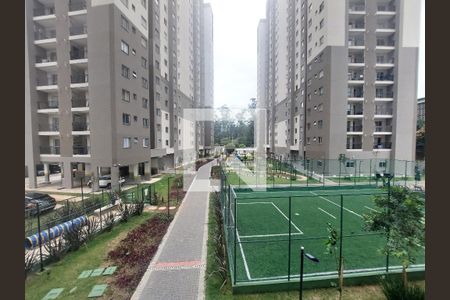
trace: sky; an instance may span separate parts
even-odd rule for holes
[[[215,107],[219,107],[225,104],[229,107],[242,107],[247,106],[250,98],[256,97],[257,83],[257,28],[259,20],[265,17],[265,0],[204,0],[211,3],[214,17],[214,95]],[[424,34],[425,22],[425,0],[422,0],[421,23],[419,58],[418,98],[425,96],[425,38]]]

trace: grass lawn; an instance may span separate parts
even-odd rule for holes
[[[131,217],[127,223],[120,223],[114,226],[112,231],[103,233],[97,236],[77,251],[69,253],[60,261],[46,266],[44,272],[31,274],[28,277],[25,282],[25,299],[42,299],[52,288],[64,288],[64,290],[58,298],[65,299],[86,299],[89,293],[94,285],[108,283],[114,277],[110,276],[89,277],[84,279],[77,279],[80,273],[84,270],[92,270],[100,267],[104,267],[108,266],[107,257],[108,252],[116,246],[126,235],[128,231],[150,219],[154,214],[145,211],[141,216]],[[112,294],[110,283],[102,299],[111,298]],[[76,287],[76,290],[69,295],[69,291]],[[120,273],[120,270],[115,271]]]
[[[213,193],[211,194],[210,201],[208,234],[207,253],[207,262],[205,290],[205,298],[213,300],[220,299],[293,299],[298,299],[298,291],[267,293],[250,294],[240,295],[233,295],[231,291],[231,286],[229,277],[226,285],[220,290],[223,281],[217,273],[213,273],[218,267],[215,257],[214,248],[217,246],[213,237],[218,233],[218,225],[216,221],[216,216],[214,212],[215,202]],[[364,286],[344,287],[343,299],[374,299],[385,299],[381,289],[378,285],[368,285]],[[338,299],[339,294],[336,288],[328,288],[324,289],[317,289],[305,290],[303,294],[304,299]],[[425,281],[420,281],[416,283],[421,287],[425,287]]]

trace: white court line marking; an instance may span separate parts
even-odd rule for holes
[[[245,267],[246,274],[249,280],[252,280],[252,278],[250,274],[248,266],[244,252],[240,238],[239,233],[237,227],[235,230],[237,239],[239,243],[239,246],[243,260],[244,264],[244,269]],[[234,223],[236,227],[236,225],[233,214],[231,214]],[[234,266],[235,268],[237,267],[235,266]]]
[[[281,213],[286,220],[290,221],[290,222],[294,227],[300,234],[303,234],[303,232],[291,221],[289,219],[273,202],[271,202],[274,207]]]
[[[367,206],[363,206],[368,209],[379,213],[379,211],[375,209],[371,208]]]
[[[319,207],[318,208],[318,209],[331,217],[335,219],[337,218],[335,216],[331,214]]]
[[[272,202],[251,202],[239,203],[240,202],[236,203],[240,205],[244,205],[259,204],[272,204]]]
[[[320,196],[319,196],[315,193],[311,191],[311,193],[317,196],[322,199],[327,201],[336,206],[341,207],[339,204],[337,204],[330,200],[324,197]],[[344,207],[343,208],[343,209],[361,218],[363,218],[363,217],[355,212]]]
[[[270,234],[256,235],[240,236],[242,238],[251,238],[262,237],[266,237],[283,236],[289,236],[289,233],[283,233],[281,234]],[[300,235],[303,233],[291,233],[291,235]]]

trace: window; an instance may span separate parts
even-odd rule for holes
[[[142,107],[147,109],[148,107],[148,99],[144,98],[142,98]]]
[[[386,161],[381,161],[383,162],[379,162],[379,167],[382,168],[386,168],[386,164],[387,166]]]
[[[125,101],[130,102],[130,92],[128,90],[122,89],[122,100]]]
[[[141,36],[141,45],[145,48],[147,48],[147,39],[145,37]]]
[[[143,118],[143,126],[144,128],[148,128],[149,126],[149,119],[145,118]]]
[[[323,111],[323,104],[322,103],[318,105],[318,111]]]
[[[126,30],[127,32],[129,29],[129,23],[127,19],[122,15],[121,18],[121,24],[122,28]]]
[[[132,33],[135,34],[136,33],[136,29],[133,25],[132,27]]]
[[[169,146],[169,141],[167,140],[165,140],[165,145],[168,146]]]
[[[135,55],[136,55],[136,50],[134,49],[132,49],[132,54]]]
[[[324,1],[320,4],[319,8],[319,12],[322,12],[324,8]]]
[[[347,161],[346,163],[346,167],[349,168],[354,168],[355,164],[355,161]]]
[[[318,124],[318,128],[320,129],[323,128],[323,120],[319,120],[317,124]]]
[[[320,45],[323,45],[324,41],[324,36],[322,36],[319,41]]]
[[[169,128],[167,127],[165,127],[165,133],[168,133],[169,132]]]
[[[321,87],[319,89],[319,95],[323,95],[324,93],[324,89],[325,88]]]
[[[147,69],[147,59],[143,57],[141,57],[141,66],[145,69]]]
[[[155,82],[158,86],[160,83],[160,78],[157,76],[155,76]]]
[[[133,78],[137,78],[137,74],[134,70],[132,73]]]
[[[321,144],[322,144],[323,140],[323,138],[322,137],[318,137],[318,143]]]
[[[124,136],[123,141],[122,147],[125,149],[127,149],[131,147],[131,138],[129,137],[125,137]]]
[[[165,120],[168,120],[169,118],[169,116],[166,112],[165,114]]]
[[[319,28],[322,29],[324,26],[324,19],[322,19],[319,24]]]
[[[322,69],[319,73],[319,78],[322,78],[324,76],[324,72]]]
[[[138,120],[138,117],[137,116],[133,116],[134,123],[135,122],[139,121]]]
[[[148,81],[147,79],[142,77],[142,87],[146,89],[147,89],[149,88]]]
[[[156,101],[160,101],[160,95],[157,91],[155,94],[155,99]]]
[[[135,11],[135,7],[132,3],[132,10]]]
[[[133,100],[137,100],[137,94],[135,93],[133,93]]]
[[[168,100],[165,100],[165,106],[168,107]]]
[[[166,85],[165,87],[165,93],[168,94],[169,90],[169,89]]]
[[[318,162],[317,160],[317,167],[322,167],[323,166],[323,162],[319,160]]]
[[[135,144],[138,144],[139,142],[139,138],[138,137],[134,137],[134,139],[133,140]]]
[[[128,55],[129,55],[129,45],[125,42],[122,39],[121,44],[121,48],[122,52],[123,52]]]
[[[143,146],[144,148],[148,148],[149,146],[149,138],[143,138]]]
[[[123,125],[130,125],[131,123],[131,119],[130,121],[131,116],[129,114],[123,113],[122,116]]]
[[[123,77],[129,79],[129,68],[124,65],[122,65],[122,69],[121,73]]]
[[[158,107],[156,110],[156,114],[157,116],[161,116],[161,111]]]

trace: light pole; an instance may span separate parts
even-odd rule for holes
[[[304,248],[305,247],[301,246],[300,255],[300,284],[299,295],[299,299],[302,300],[303,284],[304,263],[304,257],[308,258],[311,261],[317,263],[319,263],[319,259],[308,253],[305,253]]]

